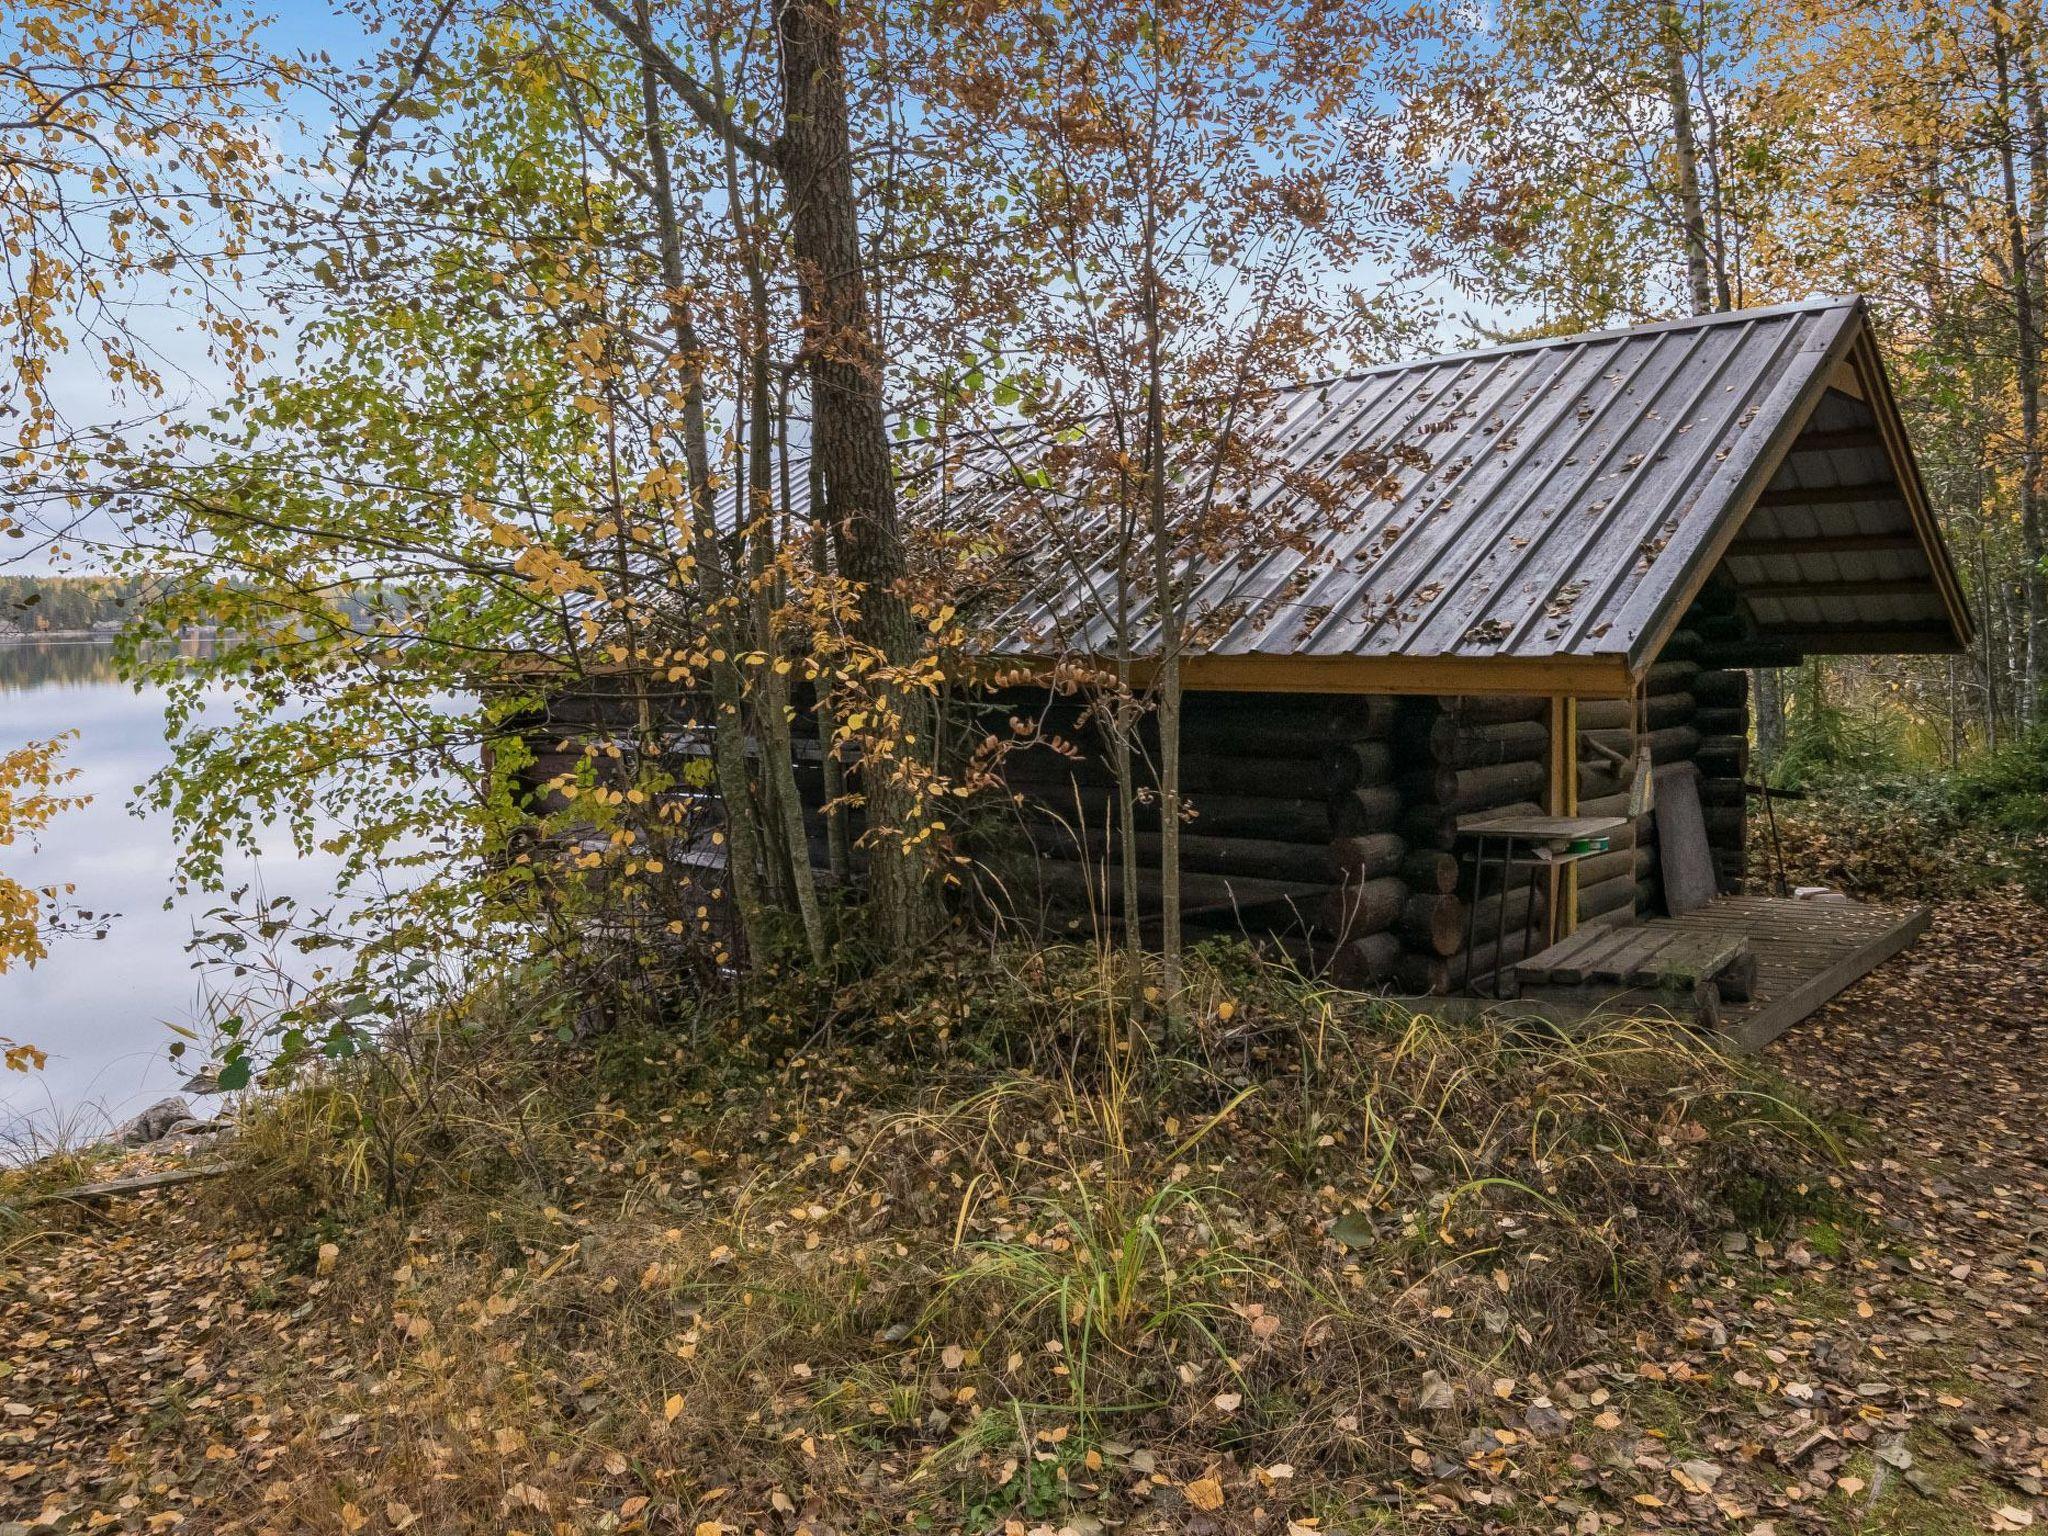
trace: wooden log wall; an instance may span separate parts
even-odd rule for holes
[[[1405,764],[1433,771],[1433,758],[1412,758],[1403,708],[1387,697],[1188,694],[1183,704],[1182,793],[1192,814],[1183,824],[1181,893],[1186,937],[1240,931],[1276,938],[1349,985],[1381,985],[1407,949],[1448,953],[1462,941],[1463,906],[1456,891],[1456,861],[1437,849],[1413,847],[1399,829],[1408,803],[1397,781]],[[998,884],[1021,914],[1056,932],[1118,919],[1121,902],[1114,775],[1106,741],[1081,700],[1003,694],[980,704],[984,729],[1012,736],[1011,719],[1027,721],[1072,751],[1043,742],[1010,750],[1001,771],[1022,804],[1000,818],[983,842]],[[1137,842],[1141,918],[1153,922],[1162,904],[1157,869],[1160,841],[1157,799],[1142,791],[1152,774],[1140,764]],[[1412,786],[1414,792],[1461,794],[1454,781]],[[1023,839],[1023,858],[1001,854],[1007,834]],[[1156,742],[1156,723],[1147,719],[1139,734],[1148,751]]]
[[[1745,887],[1747,812],[1745,785],[1749,763],[1749,674],[1739,669],[1702,670],[1694,688],[1700,703],[1694,720],[1701,737],[1697,760],[1702,777],[1701,800],[1719,888],[1724,894],[1740,893]]]
[[[1511,873],[1504,897],[1493,866],[1474,898],[1473,844],[1456,836],[1459,820],[1485,814],[1537,814],[1545,812],[1550,780],[1550,700],[1539,696],[1404,698],[1396,722],[1397,787],[1401,802],[1399,826],[1414,859],[1430,855],[1429,875],[1410,871],[1410,886],[1425,878],[1450,889],[1458,926],[1454,933],[1425,935],[1409,925],[1394,930],[1402,945],[1392,964],[1391,979],[1399,992],[1440,994],[1467,983],[1466,944],[1480,957],[1476,972],[1482,977],[1519,956],[1532,923],[1538,944],[1548,917],[1547,879],[1538,883],[1532,896],[1521,871]]]

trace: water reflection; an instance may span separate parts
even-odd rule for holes
[[[167,819],[154,811],[137,818],[128,808],[138,786],[168,760],[160,693],[121,682],[104,641],[0,643],[0,748],[76,730],[64,760],[80,774],[66,791],[93,796],[87,807],[57,819],[32,854],[18,846],[0,851],[10,874],[34,884],[71,883],[75,904],[96,914],[115,913],[104,939],[58,937],[45,963],[0,976],[0,1033],[35,1042],[51,1054],[46,1071],[26,1077],[0,1073],[0,1155],[30,1136],[76,1135],[175,1089],[186,1072],[167,1058],[171,1023],[190,1025],[201,1013],[202,989],[185,948],[196,922],[217,899],[200,896],[168,905],[177,854]],[[325,853],[298,860],[281,834],[265,840],[266,857],[237,865],[230,880],[250,882],[267,893],[323,903],[333,891],[339,860]],[[195,639],[179,648],[197,657],[210,642]]]

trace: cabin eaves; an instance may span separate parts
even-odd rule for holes
[[[1324,691],[1625,693],[1711,577],[1737,590],[1742,633],[1725,647],[1729,664],[1771,664],[1818,652],[1961,650],[1971,631],[1959,584],[1930,512],[1860,298],[1783,306],[1461,353],[1281,390],[1245,429],[1276,473],[1251,495],[1247,547],[1184,573],[1200,639],[1182,661],[1188,687]],[[988,627],[984,653],[1016,661],[1112,654],[1117,636],[1101,599],[1110,575],[1028,547],[1019,551],[1023,593]],[[1031,520],[1012,499],[1032,496],[1006,467],[980,477],[976,514],[1017,531]],[[1150,597],[1140,592],[1126,622],[1137,657],[1157,656],[1162,638]]]

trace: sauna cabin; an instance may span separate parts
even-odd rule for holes
[[[1490,989],[1583,931],[1690,921],[1745,898],[1750,670],[1819,654],[1954,653],[1970,645],[1970,622],[1873,340],[1866,303],[1851,298],[1494,347],[1282,390],[1259,428],[1289,463],[1338,466],[1369,446],[1377,484],[1324,529],[1278,479],[1257,516],[1310,534],[1188,575],[1192,608],[1216,617],[1184,662],[1182,909],[1188,935],[1235,933],[1281,945],[1339,983],[1414,995]],[[1052,658],[1109,654],[1114,638],[1083,599],[1091,584],[1050,562],[989,629],[988,655],[1011,685],[956,690],[973,728],[1020,741],[1003,765],[1014,799],[977,823],[973,835],[1012,914],[1054,933],[1117,923],[1115,782],[1089,696],[1027,681]],[[1142,796],[1136,812],[1147,922],[1159,913],[1157,803]],[[815,822],[822,793],[814,738],[802,774]],[[1004,485],[996,474],[981,489],[981,515],[1002,518]],[[1750,929],[1782,927],[1793,915],[1757,907]]]

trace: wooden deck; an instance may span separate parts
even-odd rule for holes
[[[1908,946],[1927,930],[1932,917],[1925,907],[1880,906],[1851,901],[1728,895],[1680,918],[1651,918],[1646,927],[1669,927],[1747,938],[1757,959],[1757,980],[1750,1001],[1724,1005],[1723,1033],[1744,1050],[1758,1050]]]
[[[1756,1051],[1907,947],[1927,929],[1931,918],[1926,908],[1871,905],[1852,901],[1726,896],[1680,918],[1650,918],[1641,927],[1706,939],[1747,940],[1756,960],[1756,978],[1748,1000],[1723,1002],[1721,1032],[1731,1043],[1744,1050]],[[1645,992],[1619,992],[1596,998],[1585,988],[1533,986],[1523,990],[1520,1005],[1554,1017],[1635,1004],[1669,1006],[1670,1000]]]

